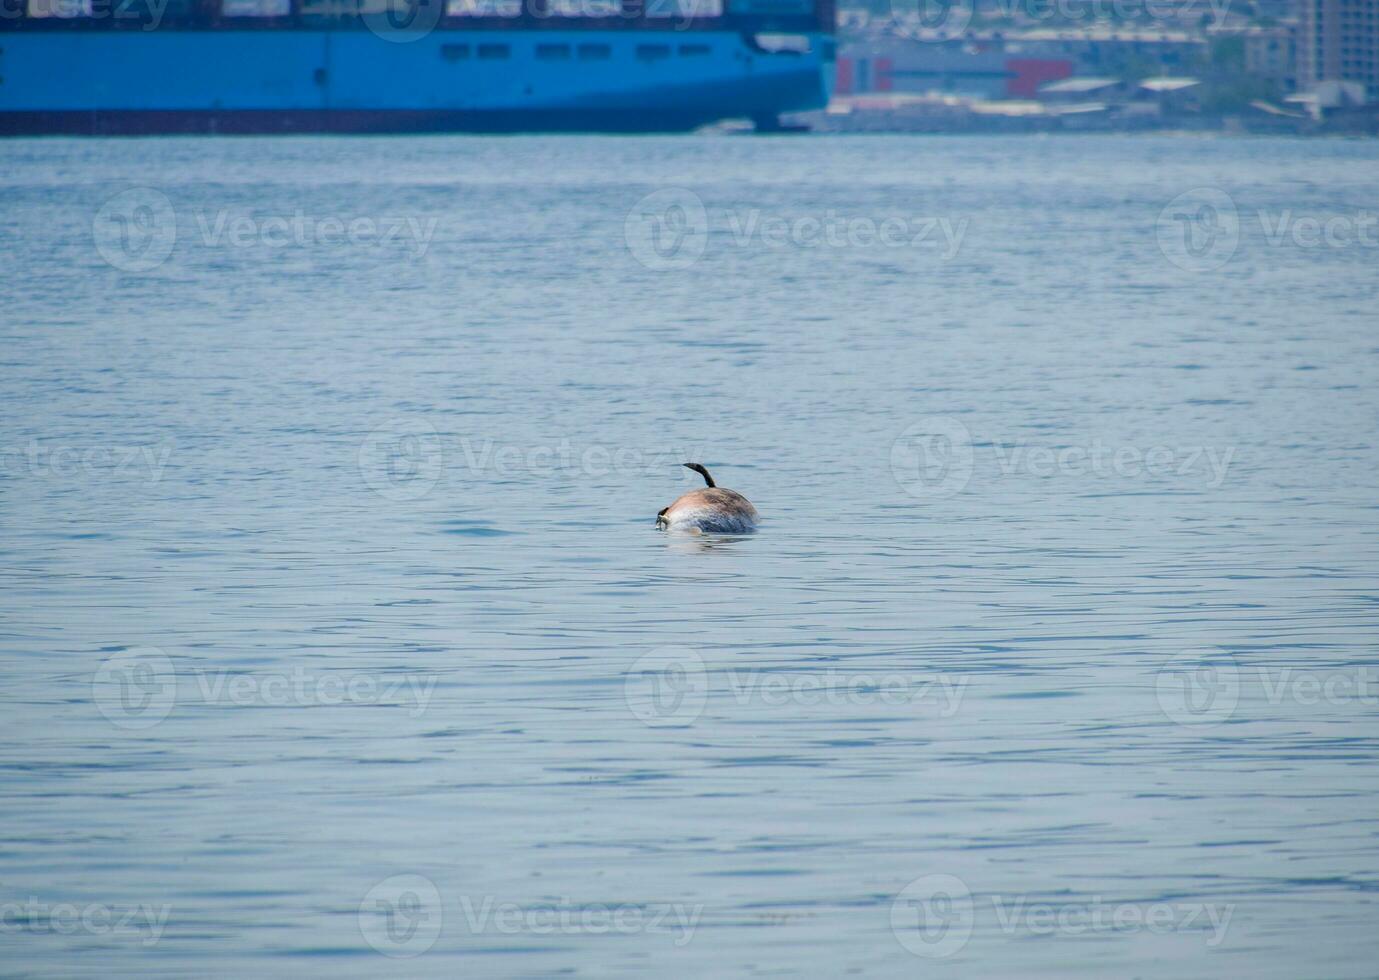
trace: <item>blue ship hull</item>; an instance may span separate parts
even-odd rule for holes
[[[407,43],[388,43],[366,30],[294,30],[114,31],[21,31],[5,33],[0,61],[0,134],[67,134],[509,131],[683,131],[727,118],[775,119],[780,113],[818,108],[828,101],[834,41],[827,33],[808,35],[809,51],[764,51],[749,34],[730,30],[437,30]]]

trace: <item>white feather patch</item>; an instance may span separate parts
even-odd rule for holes
[[[746,533],[755,530],[755,522],[749,517],[739,513],[728,512],[718,508],[706,507],[685,507],[676,509],[666,515],[668,519],[667,530],[697,530],[715,533]]]

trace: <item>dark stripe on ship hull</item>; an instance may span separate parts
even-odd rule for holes
[[[727,118],[772,118],[779,113],[821,107],[826,99],[818,72],[808,71],[766,78],[745,79],[730,87],[696,91],[691,99],[684,90],[642,93],[643,106],[623,107],[595,104],[545,108],[487,110],[409,109],[130,110],[114,109],[71,111],[0,111],[0,136],[47,135],[172,135],[176,134],[395,133],[455,132],[492,133],[537,132],[682,132]]]
[[[165,135],[188,134],[386,133],[462,132],[488,133],[557,131],[666,132],[687,131],[713,120],[703,115],[657,111],[576,110],[471,111],[364,110],[103,110],[67,112],[0,112],[0,135]]]

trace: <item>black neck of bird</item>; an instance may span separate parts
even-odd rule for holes
[[[700,464],[683,464],[688,468],[700,474],[705,479],[707,487],[712,488],[717,486],[706,468]]]

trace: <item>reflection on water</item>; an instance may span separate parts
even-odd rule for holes
[[[548,975],[553,973],[909,975],[944,969],[986,976],[1372,976],[1376,884],[1375,369],[1373,254],[1360,248],[1305,248],[1259,231],[1254,214],[1343,215],[1375,195],[1374,143],[1168,139],[436,139],[11,141],[1,145],[8,252],[0,429],[0,656],[7,674],[0,723],[0,914],[10,972],[73,975]],[[654,513],[697,481],[679,462],[720,466],[768,518],[754,536],[663,534]],[[643,261],[627,243],[639,200],[671,186],[693,194],[710,217],[689,254]],[[794,243],[790,228],[847,219],[963,229],[959,248]],[[305,223],[433,221],[426,243],[223,234],[302,214]],[[1185,240],[1170,201],[1215,188],[1243,216],[1234,242]],[[91,236],[104,204],[132,188],[153,219],[148,253],[122,263],[119,240]]]
[[[704,533],[694,529],[680,531],[664,531],[668,550],[682,554],[702,554],[717,551],[729,551],[740,542],[750,540],[751,535]]]

